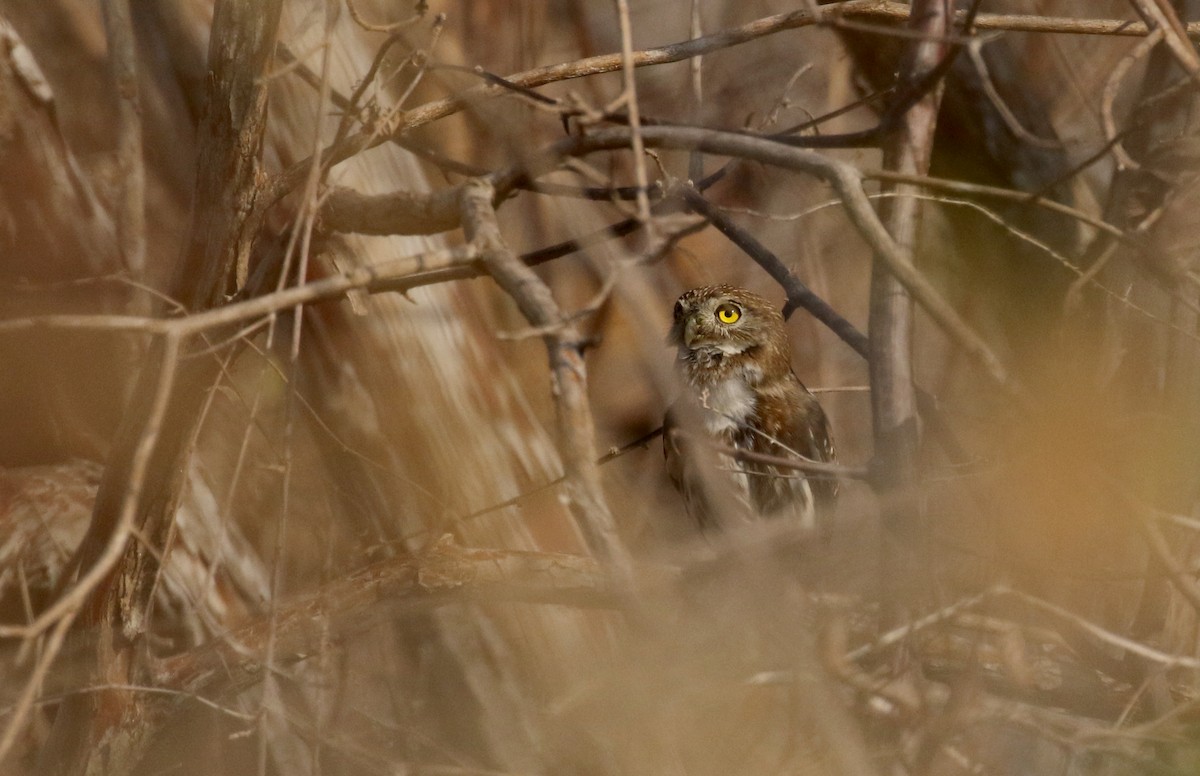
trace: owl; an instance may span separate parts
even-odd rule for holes
[[[826,415],[819,404],[792,371],[787,336],[781,314],[762,297],[737,287],[723,285],[691,289],[675,303],[673,321],[667,342],[677,348],[676,364],[685,390],[668,410],[664,423],[664,450],[668,474],[682,494],[689,514],[705,529],[760,518],[789,517],[810,528],[826,529],[839,486],[835,479],[807,477],[802,472],[751,462],[740,462],[704,443],[708,439],[722,446],[777,456],[835,462],[835,450]]]

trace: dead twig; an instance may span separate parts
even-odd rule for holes
[[[1141,642],[1111,631],[1064,608],[1045,600],[1008,587],[999,586],[994,589],[994,594],[1014,597],[1063,621],[1069,623],[1099,640],[1122,649],[1164,667],[1181,667],[1195,670],[1200,668],[1200,659],[1184,655],[1167,653]]]

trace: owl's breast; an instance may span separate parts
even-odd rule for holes
[[[737,436],[737,432],[746,428],[754,418],[757,404],[756,393],[739,377],[730,377],[713,383],[701,392],[701,404],[707,411],[704,415],[705,428],[709,433],[719,437],[733,438]]]

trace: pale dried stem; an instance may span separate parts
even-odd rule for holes
[[[689,69],[692,104],[692,123],[700,126],[703,122],[703,57],[699,55],[689,58]],[[703,36],[701,9],[701,0],[691,0],[690,19],[690,38],[695,41]],[[697,182],[703,177],[703,157],[697,153],[692,153],[689,159],[688,181]],[[810,13],[815,9],[810,8]]]
[[[1061,620],[1069,623],[1099,640],[1129,652],[1166,668],[1181,667],[1195,670],[1200,668],[1200,659],[1188,656],[1168,653],[1109,630],[1058,605],[1011,588],[1000,586],[993,589],[994,595],[1010,595]]]

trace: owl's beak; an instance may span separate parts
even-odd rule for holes
[[[693,318],[689,318],[684,321],[682,341],[689,348],[693,348],[699,338],[699,334],[697,330],[697,324]]]
[[[683,321],[676,321],[672,326],[665,339],[665,344],[674,347],[691,347],[691,344],[695,337],[695,327],[690,318]]]

